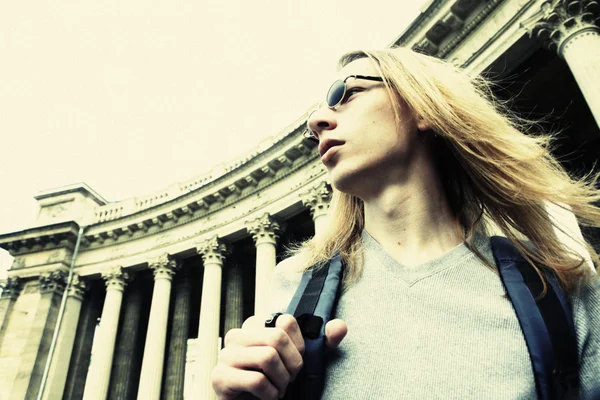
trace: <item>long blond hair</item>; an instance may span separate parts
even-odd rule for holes
[[[490,82],[480,76],[474,76],[444,61],[402,47],[375,51],[355,51],[343,55],[338,63],[340,68],[357,59],[369,58],[382,77],[398,121],[399,97],[407,104],[414,114],[426,120],[435,136],[433,149],[448,201],[467,239],[478,229],[485,229],[485,220],[491,221],[519,250],[534,267],[544,283],[544,294],[547,286],[537,265],[544,265],[553,270],[568,291],[574,290],[578,282],[593,275],[581,256],[561,243],[553,228],[564,231],[563,227],[548,214],[545,203],[552,203],[571,210],[583,225],[600,226],[600,209],[592,203],[600,200],[600,192],[595,187],[598,176],[580,178],[570,177],[551,153],[551,136],[533,132],[534,124],[513,114],[504,103],[497,100],[492,93]],[[362,200],[334,189],[326,229],[302,245],[297,252],[306,257],[305,262],[306,267],[328,260],[338,250],[346,261],[345,283],[351,282],[358,278],[362,265],[362,250],[360,236],[364,226],[364,213]],[[590,245],[584,241],[594,263],[598,264],[598,255]],[[529,240],[535,251],[521,243],[523,237]],[[473,249],[484,262],[483,256]]]

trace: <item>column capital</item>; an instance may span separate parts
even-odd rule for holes
[[[22,279],[18,277],[12,277],[7,279],[0,282],[0,287],[2,288],[2,292],[0,296],[2,298],[10,298],[16,300],[18,297],[23,287],[23,283],[24,283]]]
[[[529,32],[530,36],[538,38],[548,48],[556,51],[562,57],[563,53],[569,42],[580,34],[588,32],[592,34],[600,34],[600,28],[594,23],[600,16],[600,9],[597,0],[546,0],[541,6],[539,11],[531,17],[520,24]]]
[[[68,296],[76,298],[83,301],[84,294],[89,288],[85,280],[82,279],[78,274],[74,273],[72,277],[71,284],[68,291]]]
[[[322,215],[326,214],[331,199],[332,191],[329,185],[325,181],[321,181],[317,186],[315,186],[308,191],[300,195],[302,202],[305,207],[309,208],[313,219]]]
[[[40,293],[44,294],[53,292],[62,293],[65,289],[67,278],[67,273],[62,270],[57,270],[50,272],[42,273],[39,278],[40,288]]]
[[[266,212],[263,216],[246,222],[246,228],[249,234],[251,234],[255,244],[268,243],[276,244],[279,238],[279,234],[281,231],[281,225],[276,221]]]
[[[158,257],[148,262],[149,268],[153,270],[154,278],[156,280],[161,279],[165,279],[172,280],[172,276],[180,269],[181,263],[176,260],[172,258],[166,252]]]
[[[226,255],[228,254],[228,249],[224,242],[216,235],[211,238],[196,244],[197,251],[202,257],[204,263],[216,263],[222,265]]]
[[[130,277],[128,273],[120,266],[115,266],[102,273],[102,277],[105,281],[106,286],[107,290],[117,290],[123,292],[128,282]]]

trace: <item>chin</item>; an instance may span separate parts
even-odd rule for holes
[[[351,195],[355,195],[359,192],[358,187],[360,180],[356,174],[347,173],[343,173],[340,171],[330,171],[329,176],[332,187],[341,192]]]

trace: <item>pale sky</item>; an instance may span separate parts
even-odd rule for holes
[[[2,2],[0,9],[0,149],[0,234],[32,227],[38,210],[33,196],[40,191],[83,181],[111,202],[149,194],[206,172],[213,166],[243,155],[299,118],[311,106],[322,99],[333,78],[337,58],[346,51],[361,48],[382,48],[390,44],[415,19],[426,0],[383,1],[272,0],[206,1],[65,1],[55,2]],[[0,249],[0,280],[13,259]]]

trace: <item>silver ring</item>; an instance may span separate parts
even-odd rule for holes
[[[278,312],[279,313],[275,313],[271,314],[271,317],[266,320],[265,323],[265,327],[270,328],[271,328],[275,327],[277,318],[283,314]]]

